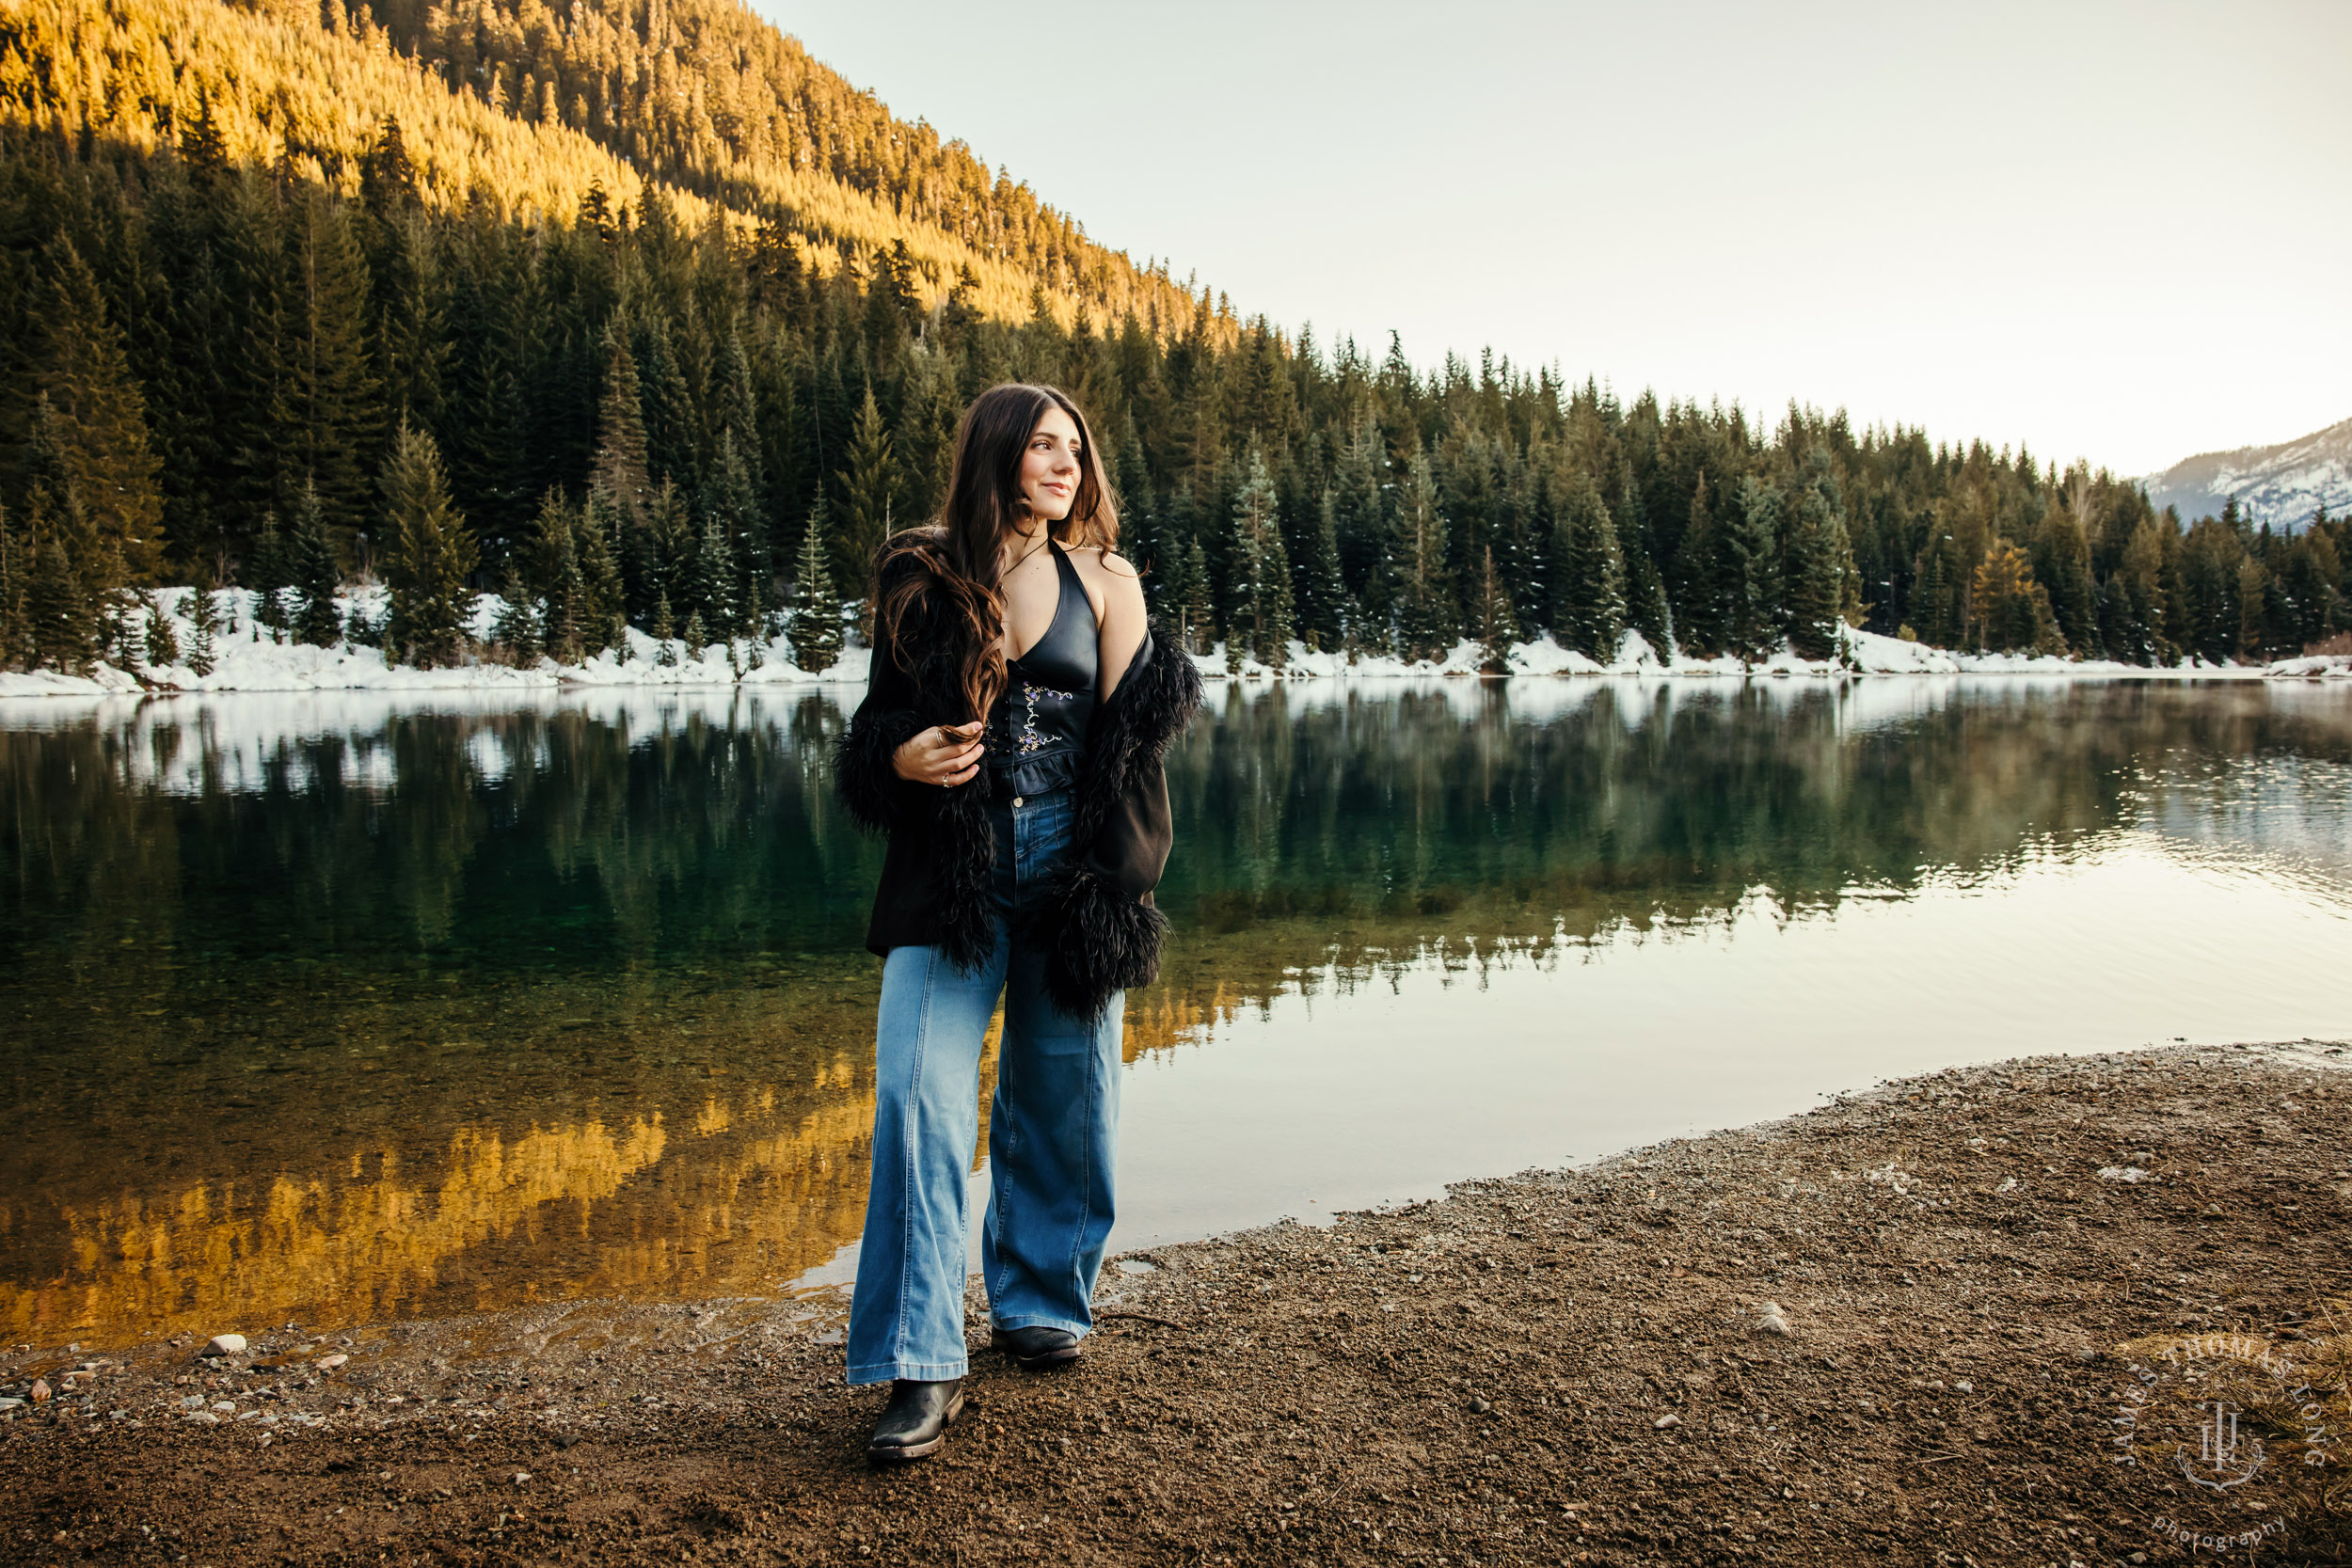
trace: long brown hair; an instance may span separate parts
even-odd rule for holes
[[[1002,641],[1005,607],[997,574],[1001,539],[1015,527],[1025,507],[1018,482],[1028,440],[1050,409],[1057,407],[1072,419],[1080,438],[1077,490],[1065,519],[1049,524],[1050,534],[1064,547],[1098,547],[1107,553],[1117,548],[1117,509],[1086,419],[1069,396],[1051,386],[1006,383],[991,388],[974,400],[960,420],[945,502],[936,521],[892,536],[879,554],[876,569],[877,620],[899,668],[912,675],[923,650],[911,648],[900,634],[909,611],[936,592],[952,611],[938,618],[956,644],[961,688],[970,720],[985,718],[1008,681]],[[918,565],[920,570],[893,570],[904,564]]]

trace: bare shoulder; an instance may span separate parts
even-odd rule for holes
[[[1071,550],[1070,556],[1089,592],[1103,596],[1104,608],[1138,606],[1142,603],[1139,574],[1133,564],[1118,554],[1093,546]]]

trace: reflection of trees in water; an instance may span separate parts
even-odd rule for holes
[[[1214,725],[1196,729],[1170,765],[1183,836],[1161,900],[1181,934],[1168,982],[1205,1004],[1219,988],[1256,997],[1282,988],[1286,972],[1415,952],[1435,937],[1479,942],[1718,921],[1761,887],[1785,910],[1833,907],[1853,887],[1909,891],[1927,874],[1978,878],[2007,870],[2025,853],[2148,820],[2152,786],[2191,771],[2232,771],[2266,755],[2315,759],[2340,797],[2343,761],[2352,754],[2352,707],[2340,695],[2241,684],[2217,689],[2154,684],[1591,682],[1449,683],[1408,690],[1229,688]]]
[[[20,1248],[0,1282],[0,1327],[12,1334],[188,1329],[287,1319],[333,1323],[500,1308],[529,1301],[591,1296],[767,1293],[823,1262],[855,1236],[862,1218],[871,1075],[846,1073],[793,1114],[771,1086],[712,1097],[671,1125],[662,1114],[505,1131],[497,1124],[459,1126],[429,1158],[405,1162],[389,1148],[307,1171],[207,1181],[39,1210],[63,1255],[43,1268]]]
[[[644,710],[390,714],[363,734],[329,728],[244,742],[217,737],[215,714],[199,709],[180,721],[91,720],[38,733],[0,729],[0,848],[10,932],[0,934],[0,957],[95,955],[108,945],[154,946],[157,921],[186,923],[207,958],[224,953],[443,954],[474,965],[542,966],[548,947],[571,962],[715,948],[833,948],[863,920],[862,875],[880,863],[870,844],[837,828],[823,767],[839,710],[818,696],[649,724]]]
[[[654,1276],[764,1288],[827,1258],[854,1231],[863,1183],[842,1184],[870,1117],[871,961],[854,951],[874,847],[834,826],[823,766],[838,709],[811,697],[709,713],[684,703],[480,714],[373,712],[355,723],[323,722],[298,704],[156,705],[0,737],[0,1016],[9,1016],[8,1123],[42,1132],[0,1147],[0,1322],[147,1321],[169,1299],[474,1305],[484,1294],[632,1288]],[[598,1132],[667,1116],[669,1156],[590,1195]],[[676,1137],[712,1096],[751,1081],[766,1101],[706,1137]],[[352,1218],[388,1204],[420,1218],[395,1230]]]
[[[829,697],[576,699],[525,711],[390,713],[360,704],[159,704],[0,732],[0,1002],[12,1138],[0,1143],[0,1325],[151,1323],[244,1304],[352,1314],[453,1310],[595,1291],[646,1295],[771,1289],[853,1239],[862,1204],[876,967],[859,946],[880,850],[837,814],[824,768],[841,712]],[[1180,843],[1162,898],[1179,930],[1164,983],[1130,999],[1128,1057],[1175,1045],[1288,988],[1378,986],[1396,968],[1558,962],[1560,936],[1721,921],[1760,887],[1783,909],[1833,906],[1857,885],[1900,893],[1929,876],[1993,876],[2036,848],[2143,822],[2182,837],[2340,830],[2352,752],[2344,694],[2292,687],[1521,682],[1227,690],[1170,762]]]

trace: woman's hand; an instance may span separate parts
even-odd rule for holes
[[[977,771],[984,750],[980,739],[983,724],[977,721],[959,726],[939,725],[926,729],[898,747],[893,754],[893,768],[899,777],[910,782],[937,786],[954,786],[970,781]]]

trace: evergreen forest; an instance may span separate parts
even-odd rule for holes
[[[2352,536],[2324,513],[2290,533],[2153,511],[2135,481],[1792,406],[1770,423],[1745,409],[1631,398],[1492,354],[1416,367],[1402,348],[1282,329],[1157,261],[1136,264],[923,123],[899,121],[728,0],[470,0],[470,4],[28,0],[0,24],[0,668],[134,662],[131,612],[166,583],[254,590],[276,636],[327,645],[349,638],[413,661],[589,657],[635,628],[692,646],[788,634],[797,663],[822,669],[856,633],[875,546],[936,505],[961,407],[998,380],[1052,381],[1087,410],[1119,498],[1122,543],[1158,612],[1194,646],[1280,667],[1292,646],[1443,658],[1467,638],[1497,670],[1511,644],[1543,635],[1605,662],[1634,630],[1658,651],[1836,657],[1841,623],[1954,649],[2050,653],[2148,664],[2279,657],[2352,627]],[[472,593],[498,591],[505,607],[485,643],[467,629]],[[337,606],[360,582],[386,587],[382,615]]]

